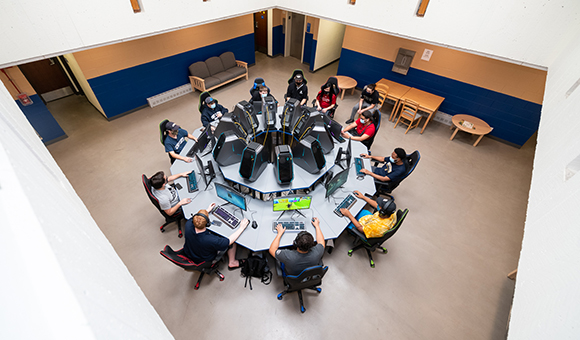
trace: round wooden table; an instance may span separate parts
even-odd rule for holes
[[[338,83],[338,87],[342,90],[341,99],[342,100],[344,96],[345,91],[349,89],[352,89],[351,95],[354,94],[354,91],[357,84],[356,80],[347,76],[336,76]]]
[[[484,135],[489,133],[494,129],[487,124],[487,123],[480,119],[473,116],[463,114],[453,115],[452,120],[454,127],[455,125],[455,130],[449,140],[453,140],[453,139],[459,130],[470,133],[474,135],[478,135],[480,136],[473,145],[475,147],[480,142]],[[460,124],[465,121],[473,124],[473,128],[468,128]]]

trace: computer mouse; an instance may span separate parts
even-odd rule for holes
[[[314,222],[315,222],[315,218],[312,218],[311,221]]]
[[[256,221],[253,221],[251,225],[252,228],[255,229],[259,226],[258,225]]]

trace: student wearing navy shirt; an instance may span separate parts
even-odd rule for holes
[[[212,211],[216,204],[212,202],[206,210],[201,210],[192,218],[188,220],[185,225],[185,238],[184,251],[186,256],[197,263],[205,261],[211,261],[215,259],[218,251],[227,251],[229,259],[228,269],[232,269],[239,268],[240,264],[235,258],[236,250],[236,241],[249,224],[249,219],[244,219],[241,221],[238,229],[231,235],[227,238],[213,233],[206,228],[209,221],[209,215],[208,211]]]
[[[180,159],[188,163],[192,161],[192,158],[179,155],[179,154],[187,143],[186,137],[192,139],[197,142],[197,139],[179,126],[173,122],[167,122],[165,126],[165,131],[166,137],[164,141],[165,151],[169,153],[173,159]]]
[[[382,162],[386,162],[386,165],[382,167],[373,167],[372,171],[366,169],[362,169],[361,172],[369,175],[378,180],[387,184],[391,182],[399,182],[404,176],[407,170],[406,159],[406,153],[404,149],[400,148],[396,148],[393,152],[390,157],[371,156],[367,154],[361,154],[361,158],[370,158],[370,159]]]

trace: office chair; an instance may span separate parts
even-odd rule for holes
[[[382,237],[372,238],[366,238],[365,235],[355,228],[349,229],[350,233],[355,235],[355,247],[348,251],[348,256],[351,257],[353,252],[362,248],[366,250],[369,259],[370,265],[373,269],[375,265],[371,252],[374,252],[378,247],[382,250],[385,255],[388,251],[385,247],[381,247],[383,243],[394,235],[400,228],[402,224],[408,213],[408,208],[403,211],[399,209],[396,214],[397,214],[397,220],[395,226],[391,229],[386,232]]]
[[[174,214],[170,216],[166,214],[164,210],[162,210],[157,199],[152,192],[152,188],[150,179],[145,175],[143,173],[142,178],[143,185],[149,198],[152,203],[159,211],[165,219],[165,223],[159,228],[162,233],[165,232],[165,228],[168,224],[173,222],[177,222],[178,228],[178,237],[181,238],[183,237],[181,226],[181,221],[184,217],[182,210],[180,209]]]
[[[208,97],[211,97],[210,93],[207,91],[205,91],[201,93],[199,97],[198,110],[201,115],[203,111],[203,110],[206,105],[205,103],[205,99]],[[216,99],[216,103],[217,105],[217,101]]]
[[[337,77],[329,77],[326,82],[322,85],[321,84],[321,89],[319,93],[322,91],[326,84],[330,83],[331,85],[331,93],[335,94],[336,99],[335,101],[335,105],[333,109],[327,111],[327,115],[331,118],[333,119],[336,111],[339,105],[338,104],[338,100],[340,92],[340,88],[338,86],[338,82],[336,78]],[[312,103],[312,107],[316,107],[316,102],[318,95],[317,93],[317,96],[313,99]]]
[[[372,119],[375,126],[375,131],[374,135],[366,140],[362,141],[361,143],[367,147],[367,152],[368,150],[369,156],[371,154],[370,149],[374,141],[380,127],[381,123],[381,112],[378,110],[373,110],[373,115]]]
[[[418,113],[419,106],[417,102],[407,99],[403,103],[402,108],[394,128],[403,120],[402,123],[408,125],[405,135],[411,129],[419,125],[422,118],[422,115]]]
[[[164,119],[159,125],[160,139],[161,144],[164,146],[165,139],[167,138],[167,134],[165,130],[165,126],[169,121],[168,119]],[[167,154],[169,157],[171,165],[172,164],[173,164],[175,160],[168,152]]]
[[[161,255],[176,265],[190,271],[199,271],[200,275],[194,287],[194,290],[198,290],[201,282],[205,274],[214,272],[218,277],[220,281],[224,281],[225,277],[218,269],[219,262],[222,258],[225,252],[218,252],[218,255],[212,262],[206,261],[200,263],[196,263],[185,255],[183,248],[175,252],[169,245],[166,245],[163,251],[159,251]]]
[[[374,195],[378,195],[382,194],[390,197],[391,192],[397,187],[398,187],[400,183],[412,173],[420,160],[421,156],[418,150],[414,151],[414,152],[407,156],[407,170],[404,176],[399,181],[393,182],[394,181],[388,182],[382,182],[378,180],[375,180],[375,184],[377,192]],[[378,162],[374,161],[374,166],[378,166]]]
[[[284,295],[291,292],[297,291],[299,299],[301,313],[304,313],[306,309],[303,304],[302,289],[311,289],[319,293],[323,290],[319,286],[328,269],[328,266],[314,266],[305,269],[298,275],[285,275],[283,278],[286,289],[277,296],[278,300],[282,300]]]

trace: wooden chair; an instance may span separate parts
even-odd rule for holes
[[[422,117],[418,112],[419,105],[415,102],[406,98],[404,102],[403,101],[401,112],[394,127],[395,129],[400,122],[403,118],[403,123],[408,125],[407,131],[406,129],[405,135],[411,129],[419,125]],[[404,121],[408,121],[408,123]]]
[[[375,89],[379,94],[379,103],[376,109],[378,112],[381,109],[387,97],[388,93],[389,87],[383,84],[377,84]]]

